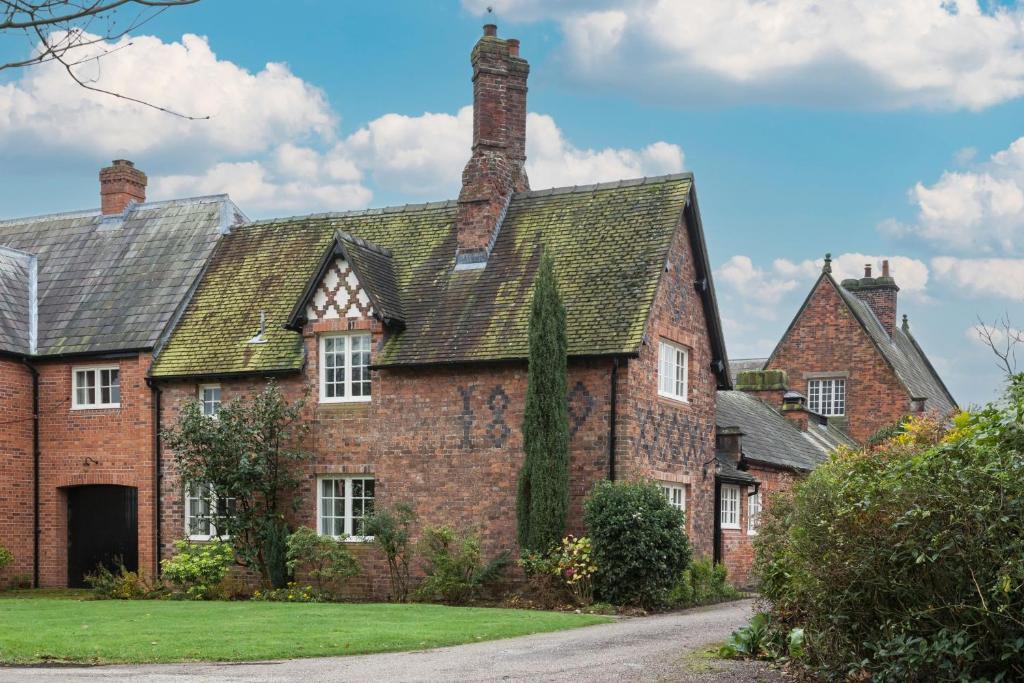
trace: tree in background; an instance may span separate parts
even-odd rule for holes
[[[186,489],[210,491],[212,499],[223,504],[210,506],[211,523],[218,534],[229,538],[235,550],[239,564],[257,570],[267,586],[282,587],[287,581],[286,557],[288,530],[284,515],[289,506],[294,511],[298,506],[298,464],[310,457],[300,446],[308,428],[300,416],[304,399],[288,404],[276,383],[271,382],[264,391],[247,400],[237,400],[222,406],[215,419],[204,415],[198,400],[187,404],[173,427],[165,431],[163,437],[174,455],[176,466]]]
[[[546,552],[559,543],[565,531],[569,499],[569,434],[567,404],[567,359],[566,314],[559,292],[551,258],[546,253],[542,258],[535,282],[529,324],[529,359],[528,382],[522,430],[525,458],[519,475],[517,504],[518,540],[521,549]]]

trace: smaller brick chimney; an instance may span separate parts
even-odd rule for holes
[[[471,63],[473,70],[473,132],[472,155],[463,172],[462,187],[458,200],[456,268],[482,267],[486,262],[499,230],[513,192],[530,189],[524,168],[526,136],[526,98],[529,63],[519,56],[519,41],[514,39],[505,40],[497,37],[497,26],[487,23],[484,33],[472,50]]]
[[[880,277],[872,277],[872,264],[866,264],[864,277],[860,279],[847,279],[842,281],[842,286],[867,304],[879,320],[890,337],[894,334],[897,322],[897,302],[899,289],[890,273],[889,260],[882,260],[882,273]]]
[[[101,209],[103,215],[121,214],[130,202],[144,203],[147,177],[143,172],[135,168],[133,162],[122,159],[113,160],[112,165],[99,170]]]

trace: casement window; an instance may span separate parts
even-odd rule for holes
[[[73,383],[72,390],[72,409],[113,408],[119,408],[121,399],[120,393],[119,372],[118,366],[73,367],[72,374]]]
[[[760,515],[762,510],[761,503],[760,493],[755,493],[747,497],[748,505],[747,530],[748,535],[756,535],[760,520]]]
[[[186,489],[185,504],[185,526],[186,534],[189,540],[202,541],[218,538],[226,538],[225,533],[218,533],[215,522],[214,516],[225,517],[234,509],[234,499],[219,499],[214,493],[212,486],[208,485],[197,486]]]
[[[684,402],[688,400],[688,350],[684,347],[668,341],[662,340],[659,346],[658,390],[659,395]]]
[[[722,529],[740,529],[740,487],[735,485],[727,485],[723,484],[721,487],[720,500],[721,505],[720,514],[720,525]]]
[[[320,402],[346,402],[369,401],[371,397],[370,360],[371,336],[367,334],[343,334],[339,335],[325,335],[320,338]]]
[[[221,406],[221,388],[219,384],[207,384],[199,386],[199,396],[202,412],[204,416],[216,419]]]
[[[671,507],[685,512],[686,508],[686,500],[685,489],[683,486],[672,484],[661,484],[661,488]]]
[[[320,534],[337,538],[345,537],[349,540],[368,540],[364,527],[366,517],[373,512],[374,500],[374,478],[362,476],[352,477],[329,476],[318,478],[317,515],[317,527]]]
[[[810,379],[808,383],[808,406],[809,410],[823,416],[841,416],[845,414],[846,389],[846,379]]]

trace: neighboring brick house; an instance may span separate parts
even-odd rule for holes
[[[295,523],[359,540],[364,514],[373,508],[408,502],[419,512],[419,527],[446,523],[480,532],[487,556],[515,547],[515,491],[522,455],[521,425],[527,378],[527,322],[533,283],[542,252],[551,254],[567,312],[571,490],[570,529],[581,531],[582,502],[597,480],[647,477],[662,483],[671,502],[688,511],[688,530],[698,554],[713,553],[715,390],[729,387],[728,368],[692,175],[686,174],[530,192],[524,170],[527,62],[518,55],[518,41],[499,39],[490,25],[472,52],[474,95],[474,143],[459,200],[372,210],[261,221],[238,227],[220,241],[200,285],[175,330],[154,363],[151,375],[161,393],[161,423],[172,424],[185,403],[201,396],[213,412],[217,403],[251,395],[273,377],[291,399],[308,391],[309,451]],[[171,452],[161,452],[161,544],[165,556],[176,538],[215,533],[204,518],[215,501],[186,492],[176,473]],[[359,590],[380,597],[387,589],[386,575],[370,545],[352,545],[368,567]]]
[[[3,575],[43,586],[81,585],[83,573],[119,554],[128,567],[155,572],[156,468],[153,394],[147,378],[151,357],[193,287],[218,238],[243,217],[225,195],[145,204],[146,176],[122,159],[100,172],[102,209],[0,221],[0,444],[0,542],[13,552],[14,562]]]

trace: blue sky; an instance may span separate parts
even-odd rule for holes
[[[140,30],[131,47],[79,68],[102,84],[211,121],[188,122],[76,89],[55,68],[41,67],[0,77],[0,216],[16,216],[96,206],[96,170],[112,158],[127,155],[150,175],[150,198],[229,191],[251,218],[454,197],[468,148],[469,51],[480,33],[484,5],[494,5],[500,35],[519,37],[532,67],[529,92],[531,178],[534,187],[685,170],[694,171],[732,357],[768,354],[810,287],[825,251],[836,254],[842,275],[852,274],[866,262],[890,257],[913,330],[961,404],[994,398],[1001,378],[989,352],[970,337],[979,316],[988,322],[1005,313],[1024,327],[1024,140],[1024,74],[1024,7],[1017,3],[857,0],[820,6],[801,0],[756,3],[751,0],[636,0],[348,2],[207,0],[165,13]],[[0,39],[0,58],[25,56],[31,46],[11,37]]]

